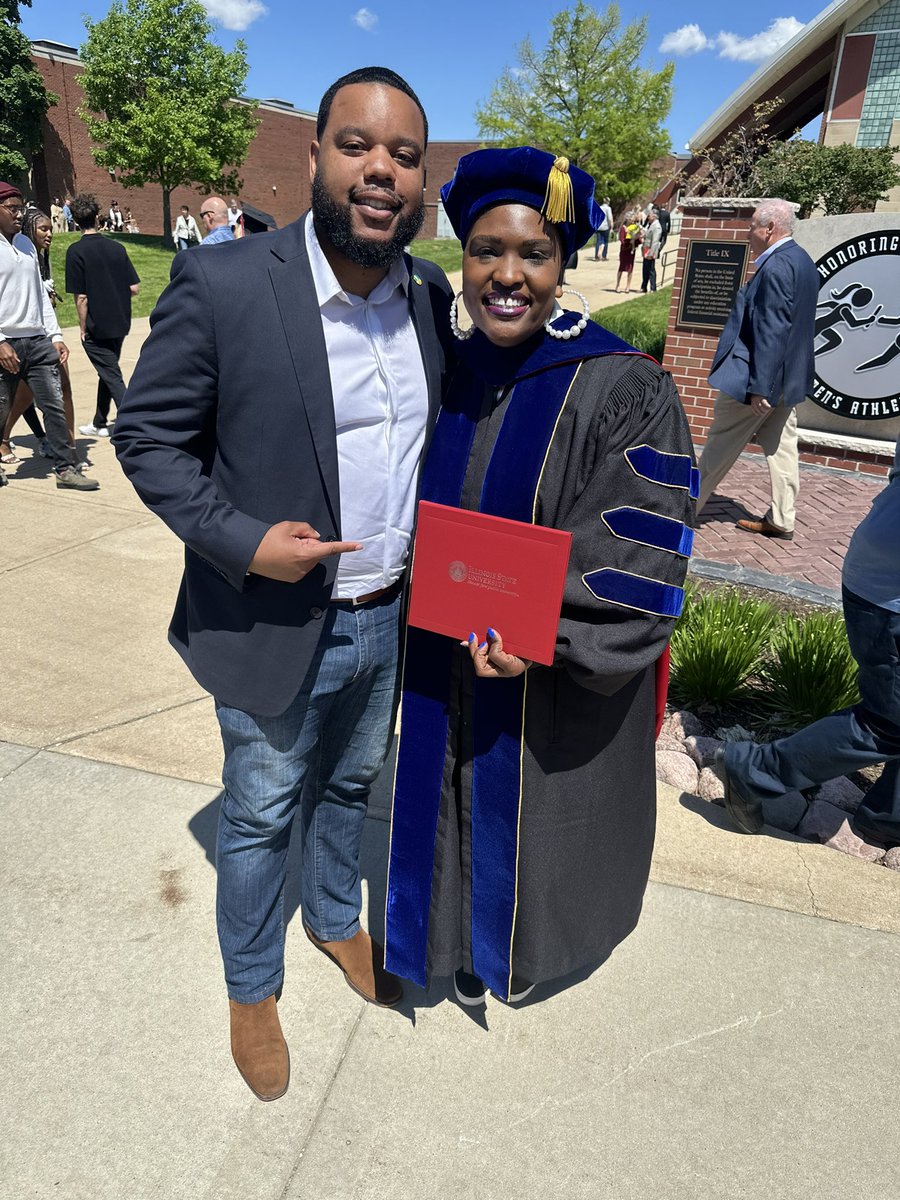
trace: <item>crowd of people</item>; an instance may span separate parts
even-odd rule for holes
[[[139,497],[185,544],[185,570],[168,636],[199,684],[213,695],[224,749],[224,788],[217,837],[217,918],[235,1066],[259,1100],[277,1100],[289,1087],[290,1059],[277,1008],[284,980],[283,898],[291,829],[298,821],[303,932],[362,998],[386,1008],[401,1002],[404,978],[423,985],[450,976],[460,1004],[519,1003],[539,984],[598,967],[637,924],[649,872],[655,817],[654,739],[666,691],[666,644],[681,610],[697,509],[748,438],[769,429],[774,448],[811,381],[815,298],[809,257],[793,242],[789,205],[767,200],[752,216],[750,236],[757,267],[721,337],[710,378],[722,396],[705,453],[697,470],[688,425],[670,374],[592,321],[583,296],[574,310],[563,308],[565,264],[591,239],[606,258],[614,217],[586,172],[536,147],[479,150],[462,158],[440,197],[463,248],[462,290],[454,296],[437,266],[405,251],[422,226],[427,117],[412,87],[392,70],[371,66],[337,79],[321,99],[311,157],[311,210],[278,232],[231,246],[242,225],[237,201],[207,196],[196,219],[184,204],[171,231],[178,253],[127,392],[118,362],[139,280],[122,244],[99,234],[104,221],[126,221],[82,194],[59,209],[83,234],[67,251],[65,287],[75,298],[82,344],[99,377],[95,417],[81,432],[109,436],[111,402],[118,408],[112,444]],[[561,531],[571,543],[551,661],[531,661],[490,622],[455,639],[400,623],[418,499],[462,511],[467,522],[497,518]],[[55,220],[25,206],[20,189],[0,182],[0,424],[33,399],[60,488],[97,489],[75,451],[71,390],[47,255]],[[721,764],[729,810],[745,832],[759,830],[762,798],[786,780],[819,778],[824,767],[900,756],[896,654],[890,687],[881,674],[841,729],[846,753],[821,756],[834,724],[810,737],[792,771],[779,744],[769,759],[731,748]],[[900,581],[891,549],[900,479],[897,469],[848,561],[848,627],[858,605],[854,650],[880,658],[897,633]],[[393,804],[384,947],[361,926],[360,847],[368,797],[391,743],[401,693],[402,715]],[[669,213],[654,207],[620,221],[617,291],[642,256],[641,291],[653,291]],[[866,829],[900,843],[896,771],[865,810]],[[788,537],[788,510],[777,502],[747,533]]]

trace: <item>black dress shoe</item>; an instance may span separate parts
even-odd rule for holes
[[[458,968],[454,975],[454,988],[458,1001],[463,1005],[472,1007],[482,1005],[486,1002],[487,990],[483,981],[477,976]]]
[[[746,796],[740,791],[725,765],[725,750],[720,748],[715,754],[713,767],[724,786],[724,805],[736,827],[742,832],[749,834],[756,834],[762,830],[764,823],[762,806],[761,802]]]

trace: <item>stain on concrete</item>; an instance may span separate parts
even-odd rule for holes
[[[187,894],[181,882],[182,868],[164,869],[160,871],[160,897],[164,905],[171,909],[176,909],[182,905],[187,898]]]

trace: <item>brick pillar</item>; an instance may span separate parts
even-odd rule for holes
[[[749,241],[749,219],[758,202],[752,199],[716,200],[695,199],[684,202],[677,263],[675,271],[663,365],[673,376],[690,425],[695,445],[699,447],[705,442],[707,431],[712,421],[715,390],[708,385],[707,379],[720,330],[700,331],[679,326],[678,318],[689,243],[693,240],[707,240],[745,243]],[[748,257],[748,267],[743,283],[752,272]]]

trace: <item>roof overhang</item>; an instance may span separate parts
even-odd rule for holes
[[[834,56],[839,43],[838,35],[848,21],[868,8],[875,10],[880,4],[871,0],[835,0],[770,58],[708,118],[689,140],[690,147],[695,150],[714,144],[746,113],[769,94],[783,99],[784,103],[770,124],[776,134],[788,135],[824,110],[827,99],[826,93]]]

